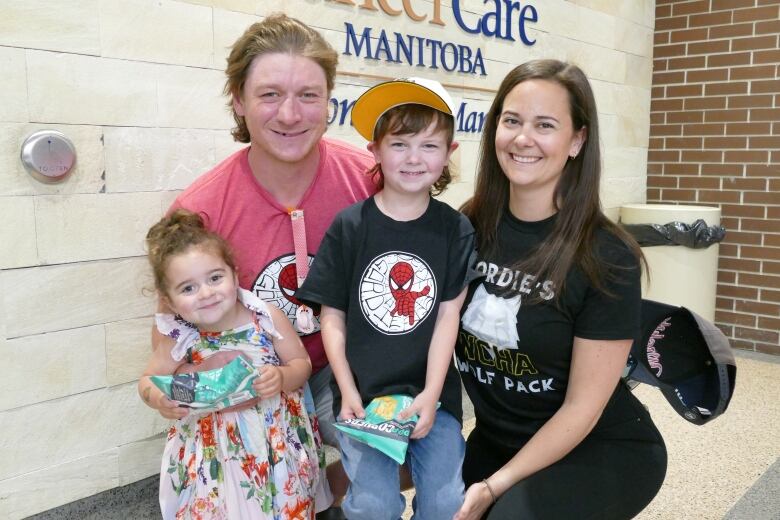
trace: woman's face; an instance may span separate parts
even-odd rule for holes
[[[575,131],[570,113],[568,92],[564,87],[553,81],[533,79],[517,84],[505,98],[499,115],[495,141],[497,159],[510,184],[511,192],[520,192],[551,198],[568,157],[578,154],[585,138],[585,128]]]

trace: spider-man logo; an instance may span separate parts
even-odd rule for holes
[[[410,326],[414,324],[415,317],[414,313],[415,307],[415,301],[421,296],[427,295],[431,288],[427,285],[420,291],[412,291],[410,290],[414,280],[414,271],[411,265],[406,262],[397,262],[391,269],[389,275],[389,285],[391,293],[396,302],[394,307],[391,312],[392,316],[400,315],[408,318]]]
[[[297,318],[295,313],[301,302],[293,295],[297,289],[297,280],[294,254],[285,254],[273,260],[260,271],[253,285],[252,289],[257,296],[279,308],[295,326]],[[314,256],[310,256],[308,260],[310,265]],[[315,330],[319,330],[319,325],[317,321]],[[320,313],[315,313],[316,317]]]
[[[366,320],[380,332],[391,335],[408,333],[425,321],[432,312],[437,298],[437,284],[430,268],[423,259],[411,253],[396,251],[390,251],[381,254],[368,263],[360,279],[358,290],[360,308]]]
[[[296,264],[292,263],[285,266],[281,271],[279,275],[279,287],[284,297],[289,301],[295,304],[297,306],[302,304],[294,295],[298,288]]]

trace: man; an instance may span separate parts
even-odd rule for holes
[[[176,199],[171,208],[183,207],[203,215],[207,227],[227,239],[235,251],[240,285],[282,309],[295,324],[299,303],[293,295],[298,285],[297,273],[307,269],[327,228],[338,211],[371,195],[376,189],[365,172],[374,164],[370,155],[351,146],[325,138],[330,94],[334,85],[338,55],[322,36],[299,21],[282,14],[276,14],[254,24],[236,41],[228,58],[226,92],[237,126],[232,132],[235,140],[250,144],[200,177]],[[312,360],[313,373],[310,382],[324,442],[337,447],[329,383],[331,376],[316,321],[312,333],[302,335],[302,340]],[[328,476],[335,496],[344,495],[347,481],[341,467],[328,469]],[[299,239],[297,268],[294,230]],[[290,210],[303,210],[303,218],[296,212],[294,221]],[[158,333],[153,342],[166,341]]]

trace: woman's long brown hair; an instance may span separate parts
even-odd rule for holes
[[[558,213],[552,232],[525,260],[517,262],[512,268],[552,281],[555,287],[556,299],[563,292],[567,275],[573,266],[579,266],[596,288],[609,294],[605,287],[605,280],[613,278],[610,269],[616,267],[606,263],[596,250],[595,230],[602,228],[618,237],[643,264],[644,258],[635,240],[602,213],[599,192],[601,173],[598,120],[595,99],[588,79],[578,66],[555,60],[533,60],[520,65],[508,73],[502,82],[486,117],[480,148],[479,164],[474,196],[460,208],[471,221],[477,232],[477,241],[480,256],[490,256],[496,251],[498,226],[509,201],[509,182],[498,161],[495,144],[498,123],[505,98],[519,83],[533,79],[552,81],[564,87],[568,93],[571,117],[575,131],[586,128],[586,140],[580,152],[575,158],[567,160],[553,195],[553,204]]]

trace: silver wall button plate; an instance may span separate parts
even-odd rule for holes
[[[75,148],[69,138],[59,131],[51,130],[40,130],[27,137],[22,146],[21,153],[21,160],[28,172],[36,179],[41,182],[52,183],[62,181],[74,165],[76,158]]]

